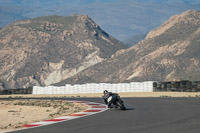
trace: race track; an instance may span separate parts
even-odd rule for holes
[[[108,132],[115,133],[200,133],[200,98],[121,98],[124,100],[125,104],[128,109],[125,111],[121,111],[113,109],[108,110],[104,112],[89,116],[68,121],[58,123],[50,125],[40,127],[27,129],[13,132],[14,133],[110,133]],[[102,98],[64,98],[68,100],[89,101],[103,103]]]

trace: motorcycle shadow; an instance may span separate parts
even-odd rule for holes
[[[135,108],[126,108],[126,111],[133,110],[135,110]]]
[[[135,110],[135,108],[127,108],[124,110],[122,110],[114,108],[110,108],[109,110],[116,111],[128,111]]]

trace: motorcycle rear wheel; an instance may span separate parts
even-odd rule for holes
[[[121,110],[126,110],[125,106],[124,105],[124,104],[119,101],[117,101],[116,104]]]

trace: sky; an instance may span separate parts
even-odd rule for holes
[[[79,14],[86,14],[90,17],[105,31],[109,34],[113,36],[117,39],[121,41],[136,35],[148,33],[151,30],[161,25],[165,21],[175,14],[179,14],[187,10],[191,9],[196,10],[200,10],[200,0],[0,0],[0,27],[3,27],[17,20],[24,19],[32,18],[51,15],[66,16],[76,13]]]

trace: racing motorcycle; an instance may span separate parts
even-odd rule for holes
[[[111,96],[107,98],[107,101],[108,103],[111,102],[111,107],[112,105],[117,109],[126,110],[126,106],[125,108],[124,103],[118,94],[113,94],[115,95],[111,95]]]

